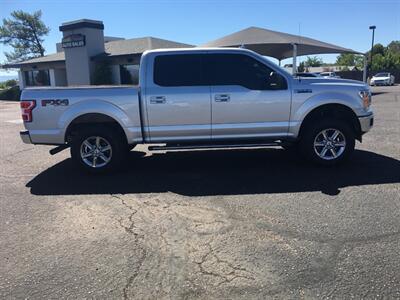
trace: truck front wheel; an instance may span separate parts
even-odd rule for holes
[[[353,153],[355,145],[355,137],[354,132],[348,124],[348,123],[343,120],[327,119],[329,120],[318,120],[311,125],[304,128],[300,143],[301,149],[303,153],[309,160],[322,165],[333,165],[341,162],[345,160]]]
[[[71,149],[71,156],[74,162],[81,168],[93,173],[101,173],[117,169],[121,164],[125,157],[127,152],[122,137],[110,128],[100,126],[96,127],[88,127],[82,129],[72,142]]]

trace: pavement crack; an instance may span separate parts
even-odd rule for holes
[[[122,197],[112,194],[111,193],[111,197],[118,199],[124,207],[126,207],[130,212],[130,213],[127,219],[128,221],[128,225],[124,224],[124,219],[120,218],[117,220],[119,225],[129,234],[134,236],[135,242],[138,242],[140,238],[144,237],[137,232],[138,229],[135,224],[134,218],[138,211],[137,209],[127,203]],[[141,268],[146,258],[147,254],[146,250],[142,248],[139,258],[137,266],[132,274],[128,278],[126,283],[123,289],[123,299],[129,299],[129,290],[132,286],[135,280],[139,274]]]
[[[117,220],[119,225],[129,234],[135,235],[134,236],[136,241],[138,239],[139,235],[135,230],[137,230],[137,227],[135,226],[134,217],[138,210],[134,208],[130,205],[126,203],[126,201],[122,198],[116,195],[111,194],[112,197],[120,200],[122,205],[132,212],[130,213],[128,219],[128,226],[124,224],[123,219],[122,217]]]
[[[128,279],[123,289],[123,297],[125,300],[129,299],[129,295],[128,294],[129,290],[133,284],[135,280],[139,274],[141,268],[147,255],[146,251],[143,248],[142,253],[139,259],[138,265],[134,272]]]
[[[214,250],[209,243],[207,245],[208,249],[207,253],[202,256],[200,262],[195,262],[199,267],[200,273],[203,275],[207,275],[222,279],[217,285],[218,286],[228,283],[232,282],[234,280],[239,278],[251,280],[255,280],[250,271],[245,268],[235,265],[228,261],[222,259],[216,254]],[[216,264],[212,264],[217,267],[223,265],[227,266],[231,270],[228,272],[217,272],[214,270],[208,270],[204,264],[211,259],[215,259]]]
[[[9,158],[13,157],[21,153],[31,151],[35,149],[36,148],[27,148],[29,149],[24,149],[14,152],[13,153],[8,155],[7,158],[5,158],[3,159],[8,162],[15,163],[13,162],[8,159]]]

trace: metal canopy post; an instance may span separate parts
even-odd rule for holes
[[[296,69],[297,61],[296,63],[297,57],[297,44],[295,43],[292,44],[293,48],[293,56],[292,69],[292,73],[293,75],[297,73],[297,67]]]
[[[367,80],[367,55],[364,55],[364,59],[363,74],[363,82],[365,82],[366,84]]]

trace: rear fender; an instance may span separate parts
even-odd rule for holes
[[[111,103],[102,100],[96,99],[89,99],[91,100],[82,101],[70,106],[61,116],[58,122],[58,128],[62,129],[64,137],[69,124],[75,119],[80,116],[91,113],[103,114],[113,119],[120,124],[124,131],[126,135],[128,141],[132,141],[133,139],[137,138],[132,130],[128,129],[136,127],[133,122],[125,112],[117,106]]]

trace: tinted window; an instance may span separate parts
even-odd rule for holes
[[[236,54],[211,54],[206,56],[207,76],[209,79],[211,85],[239,85],[254,90],[272,90],[287,89],[287,84],[285,78],[262,63],[246,55]]]
[[[388,77],[389,75],[389,73],[379,73],[374,76],[376,77]]]
[[[155,57],[154,68],[154,82],[161,86],[190,86],[207,85],[207,83],[203,80],[202,55],[198,54],[193,55],[184,54],[186,55],[163,55]]]
[[[33,70],[31,71],[24,71],[25,77],[25,84],[28,86],[49,86],[50,84],[49,70]]]
[[[132,64],[128,65],[120,65],[120,78],[121,84],[138,84],[139,78],[139,65],[135,65]]]

